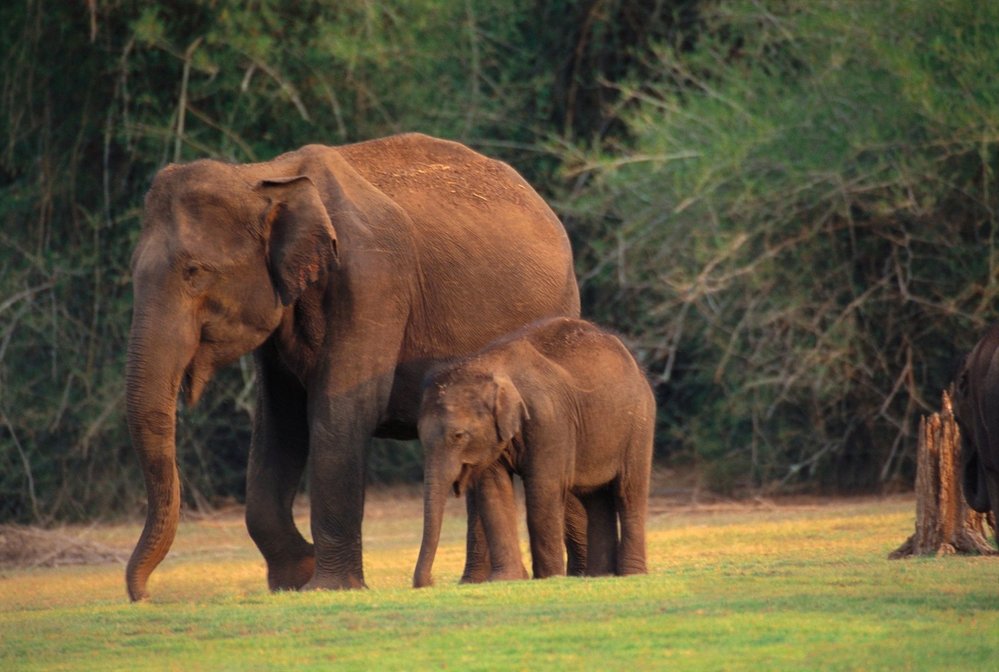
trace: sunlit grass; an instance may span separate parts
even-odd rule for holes
[[[371,591],[270,595],[264,587],[264,566],[236,514],[183,523],[172,553],[152,577],[150,603],[131,606],[125,599],[121,567],[111,566],[7,571],[0,579],[0,669],[258,669],[262,668],[431,669],[990,669],[999,651],[999,559],[964,557],[888,561],[885,556],[912,531],[914,503],[907,499],[851,501],[817,506],[740,506],[698,509],[655,507],[649,531],[650,575],[623,579],[564,579],[471,586],[455,586],[464,559],[463,505],[452,502],[435,571],[438,586],[417,592],[408,587],[420,540],[420,501],[372,497],[365,525],[366,574]],[[138,534],[138,525],[89,529],[90,538],[128,548]]]

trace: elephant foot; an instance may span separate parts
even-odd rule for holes
[[[519,568],[503,569],[495,569],[490,573],[489,580],[492,581],[502,581],[525,580],[530,578],[530,576],[525,568],[521,565]]]
[[[477,567],[471,572],[467,567],[459,582],[462,584],[470,584],[483,583],[487,581],[497,581],[520,580],[529,579],[530,576],[523,564],[508,567],[493,568],[485,567]]]
[[[433,578],[430,576],[414,576],[413,583],[413,588],[419,589],[420,588],[428,588],[433,586],[434,584]]]
[[[622,576],[647,574],[647,567],[644,561],[636,562],[622,563],[617,575]]]
[[[292,590],[299,590],[310,581],[314,572],[314,557],[310,555],[291,561],[268,563],[268,586],[271,591]]]
[[[355,576],[314,576],[300,589],[303,591],[326,590],[343,590],[366,589],[367,587],[363,579]]]
[[[613,576],[618,574],[615,558],[606,559],[599,559],[588,561],[585,571],[582,575],[588,577],[594,577]]]
[[[482,583],[490,580],[491,576],[490,568],[488,564],[466,564],[461,578],[459,583],[464,584],[473,584]]]
[[[489,580],[490,576],[487,574],[483,575],[483,574],[476,573],[474,574],[467,574],[462,576],[459,581],[460,584],[476,584],[483,583]]]
[[[588,554],[583,575],[590,577],[609,576],[617,574],[616,559],[616,552],[614,548],[607,549],[598,544],[594,544],[595,548]]]
[[[536,580],[542,580],[551,578],[555,577],[566,576],[566,573],[563,571],[549,571],[544,570],[535,572],[533,578]]]
[[[564,563],[556,561],[544,562],[535,562],[532,566],[534,579],[543,579],[560,576],[566,576],[566,568]]]

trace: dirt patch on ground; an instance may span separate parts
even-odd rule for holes
[[[0,525],[0,569],[43,567],[53,567],[73,565],[123,564],[127,561],[128,553],[85,538],[85,534],[72,534],[55,530],[50,530],[12,525]]]

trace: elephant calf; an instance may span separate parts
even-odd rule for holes
[[[445,500],[450,490],[459,495],[480,478],[501,478],[509,471],[520,475],[524,483],[534,578],[565,574],[564,541],[564,514],[567,496],[584,497],[600,489],[610,489],[620,523],[615,562],[616,574],[637,574],[646,572],[645,525],[652,455],[655,403],[649,384],[631,354],[617,338],[584,321],[567,317],[539,321],[491,343],[478,353],[429,374],[425,380],[417,430],[425,450],[424,533],[414,577],[414,587],[430,586],[432,565],[439,540]],[[491,556],[518,554],[513,513],[508,506],[487,499],[479,504]]]

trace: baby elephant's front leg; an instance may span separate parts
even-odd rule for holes
[[[521,559],[519,536],[517,532],[517,509],[511,474],[504,468],[497,464],[486,470],[478,479],[475,490],[477,504],[488,545],[491,568],[489,579],[493,581],[527,579],[528,575]]]

